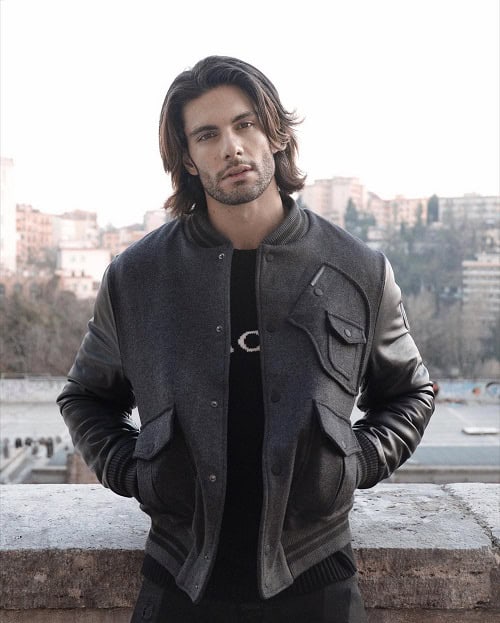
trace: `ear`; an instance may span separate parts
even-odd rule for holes
[[[186,151],[183,156],[183,162],[184,166],[188,172],[192,175],[198,175],[198,171],[195,165]]]

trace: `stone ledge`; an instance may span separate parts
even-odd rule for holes
[[[373,623],[427,621],[487,621],[500,614],[500,569],[499,565],[500,525],[499,515],[500,485],[475,483],[446,485],[415,485],[381,484],[370,490],[357,492],[351,521],[363,595]],[[0,488],[0,579],[3,588],[0,597],[0,619],[7,622],[43,622],[49,610],[53,621],[126,621],[140,585],[140,568],[149,522],[134,500],[119,497],[99,485],[5,485]]]

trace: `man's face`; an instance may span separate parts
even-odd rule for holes
[[[227,85],[212,89],[184,106],[184,129],[188,146],[188,152],[184,158],[184,164],[189,173],[198,175],[207,197],[226,205],[238,205],[251,202],[260,197],[269,186],[274,177],[275,169],[274,154],[278,148],[272,148],[254,110],[253,104],[249,97],[238,87]]]

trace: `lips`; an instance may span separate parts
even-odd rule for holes
[[[223,179],[236,176],[251,170],[251,166],[249,165],[245,165],[241,165],[233,166],[228,169],[225,173],[223,177]]]

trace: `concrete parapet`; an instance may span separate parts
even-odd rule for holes
[[[43,402],[55,403],[57,396],[61,391],[66,381],[66,377],[59,377],[32,375],[26,375],[21,378],[0,378],[0,397],[2,402],[7,403]]]
[[[499,516],[500,484],[423,485],[382,484],[370,490],[357,492],[352,517],[352,526],[361,584],[371,623],[443,623],[447,622],[490,623],[500,620],[500,521]],[[140,584],[140,568],[149,522],[134,500],[120,498],[99,485],[8,485],[0,487],[0,578],[2,589],[0,597],[0,620],[5,623],[91,623],[124,623],[129,620],[132,606]]]

